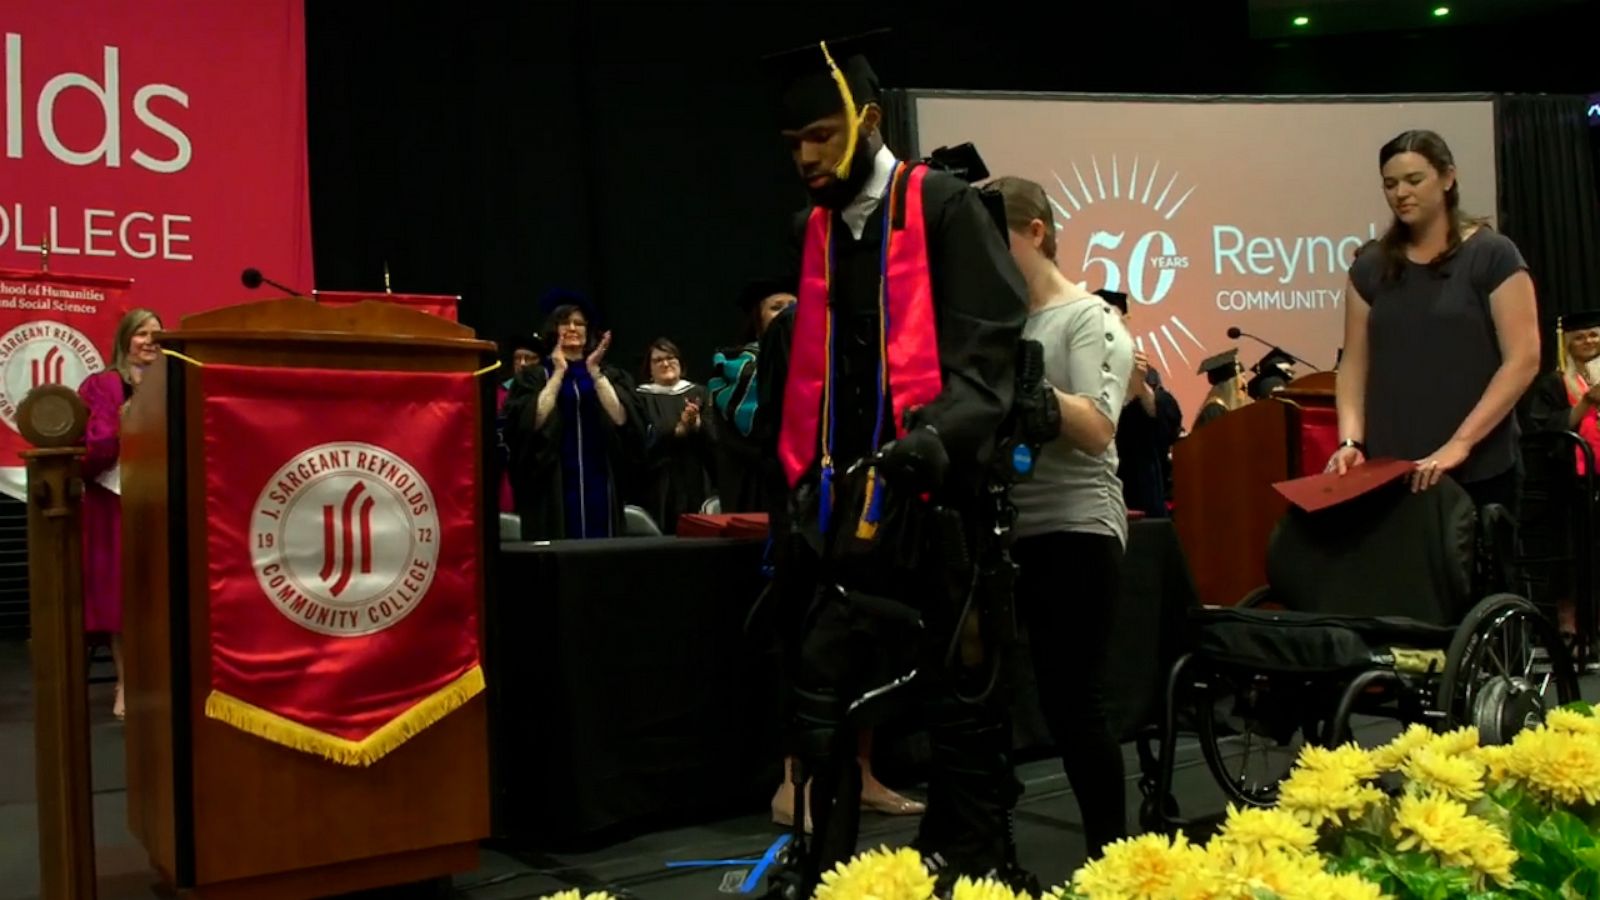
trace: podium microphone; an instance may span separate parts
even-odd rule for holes
[[[1260,343],[1272,350],[1278,351],[1296,362],[1306,366],[1314,371],[1322,371],[1319,367],[1289,352],[1266,340],[1252,334],[1243,331],[1235,326],[1227,329],[1226,335],[1229,339],[1236,340],[1241,337],[1247,337]]]
[[[244,269],[241,273],[241,282],[246,288],[254,290],[264,284],[268,285],[291,297],[299,297],[304,296],[293,288],[264,277],[258,269],[251,267]]]

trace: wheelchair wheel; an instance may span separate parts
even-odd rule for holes
[[[1522,729],[1542,722],[1546,711],[1579,698],[1577,679],[1567,649],[1554,625],[1524,598],[1500,593],[1482,600],[1467,616],[1452,639],[1436,702],[1439,709],[1447,714],[1452,727],[1477,726],[1483,744],[1508,743]]]
[[[1306,703],[1303,685],[1285,683],[1260,674],[1214,672],[1207,682],[1196,717],[1199,742],[1210,772],[1231,801],[1249,806],[1263,807],[1275,804],[1279,784],[1287,777],[1308,736],[1318,734],[1317,723],[1302,720],[1304,709],[1316,707]]]

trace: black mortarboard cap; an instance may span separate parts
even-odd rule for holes
[[[539,297],[539,308],[542,315],[547,317],[560,307],[568,305],[577,307],[583,314],[592,330],[600,328],[602,323],[602,316],[593,302],[584,294],[574,290],[565,288],[552,288]]]
[[[1600,310],[1584,310],[1565,314],[1559,317],[1559,327],[1564,331],[1574,331],[1600,328]]]
[[[1093,292],[1125,315],[1128,311],[1127,297],[1126,293],[1101,288]]]
[[[548,352],[541,337],[536,333],[527,333],[512,336],[506,343],[506,350],[513,352],[522,349],[531,350],[542,355]]]
[[[1201,374],[1206,375],[1210,384],[1214,385],[1222,383],[1238,375],[1237,348],[1231,348],[1201,361],[1198,371]]]
[[[1264,374],[1281,375],[1280,366],[1291,366],[1295,363],[1295,359],[1285,352],[1277,348],[1271,348],[1249,371],[1259,376]]]
[[[784,293],[793,295],[797,292],[795,286],[784,279],[774,278],[762,278],[750,281],[741,290],[736,301],[740,310],[748,314],[756,305],[775,294]]]
[[[890,32],[887,28],[870,32],[809,43],[801,47],[768,55],[761,61],[781,98],[781,129],[795,130],[845,109],[845,98],[829,60],[830,56],[849,89],[856,113],[867,104],[879,100],[878,78],[864,55]]]

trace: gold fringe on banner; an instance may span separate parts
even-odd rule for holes
[[[353,766],[369,766],[408,740],[460,707],[485,688],[485,680],[480,666],[476,665],[452,682],[421,701],[362,740],[353,741],[324,733],[285,718],[229,695],[212,690],[205,701],[205,714],[248,733],[295,750],[320,755],[336,763]]]
[[[173,350],[163,348],[160,352],[164,355],[184,362],[197,367],[203,367],[204,363],[194,358]],[[475,378],[495,371],[502,368],[502,362],[497,360],[492,364],[477,370],[471,373]]]

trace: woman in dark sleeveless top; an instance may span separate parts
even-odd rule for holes
[[[1443,139],[1429,131],[1407,131],[1385,145],[1379,155],[1385,197],[1395,217],[1385,237],[1360,249],[1352,265],[1346,295],[1344,352],[1338,374],[1337,399],[1341,443],[1327,467],[1340,473],[1372,456],[1413,460],[1412,490],[1428,489],[1447,473],[1465,488],[1479,507],[1496,502],[1516,513],[1521,492],[1516,405],[1538,373],[1540,350],[1534,287],[1520,252],[1512,242],[1462,213],[1454,159]]]

